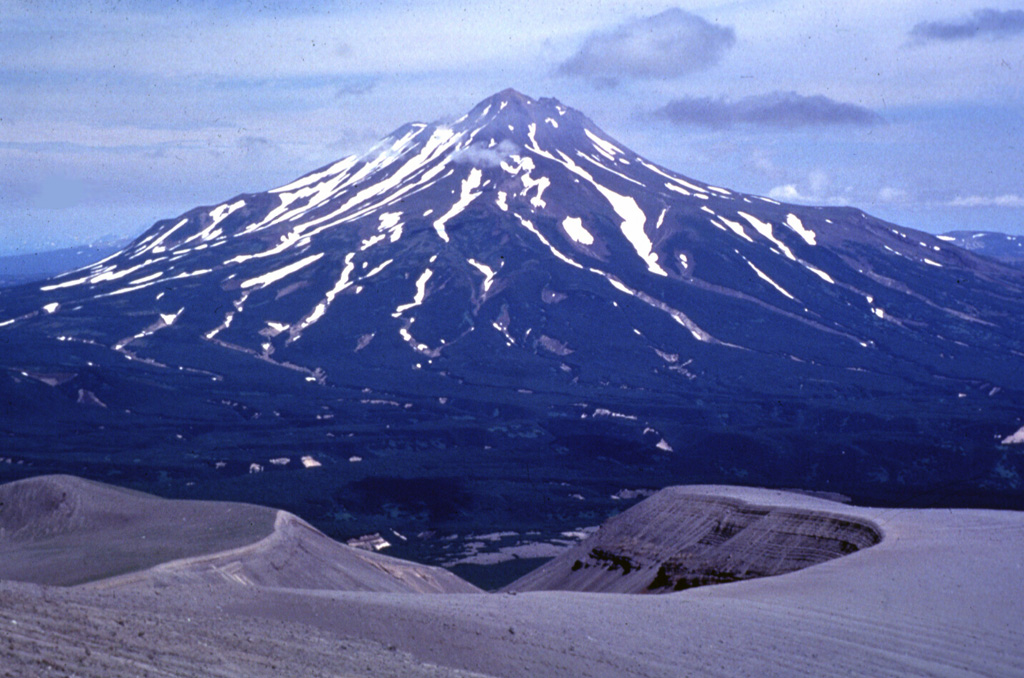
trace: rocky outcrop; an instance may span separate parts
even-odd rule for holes
[[[686,487],[667,488],[608,521],[591,537],[569,551],[510,585],[509,590],[566,590],[612,592],[673,592],[699,586],[784,574],[868,548],[882,540],[881,530],[869,521],[843,513],[841,504],[821,501],[816,503],[831,510],[785,506],[759,505],[734,497],[697,493]]]

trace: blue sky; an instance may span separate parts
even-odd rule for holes
[[[619,141],[656,162],[706,182],[796,202],[855,205],[883,218],[931,232],[968,228],[1024,233],[1024,7],[1019,3],[953,3],[921,0],[818,3],[795,0],[672,3],[617,0],[555,3],[544,0],[459,4],[434,0],[386,2],[321,2],[300,11],[287,2],[227,1],[64,2],[0,0],[0,253],[24,252],[140,233],[154,221],[241,193],[269,189],[345,155],[360,152],[403,122],[456,117],[495,92],[510,86],[534,97],[552,96],[583,111]]]

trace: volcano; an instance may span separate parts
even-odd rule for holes
[[[610,512],[624,489],[710,481],[839,491],[871,502],[1024,505],[1020,457],[999,442],[1019,428],[1024,407],[1024,273],[928,234],[876,219],[855,208],[790,205],[702,182],[649,162],[560,101],[505,90],[486,99],[453,123],[405,124],[362,155],[348,157],[265,193],[248,193],[159,222],[122,250],[93,265],[38,283],[0,290],[0,392],[6,402],[4,480],[42,472],[74,473],[174,495],[258,500],[298,512],[332,534],[415,527],[513,523],[520,527]]]

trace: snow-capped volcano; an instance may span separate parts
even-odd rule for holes
[[[302,354],[301,346],[325,341],[345,353],[400,339],[418,365],[457,351],[471,333],[495,334],[486,342],[555,359],[593,341],[606,342],[611,328],[626,330],[630,353],[661,355],[666,368],[691,357],[695,342],[804,358],[819,358],[824,343],[842,350],[845,364],[877,362],[877,343],[902,332],[932,335],[986,322],[986,311],[961,293],[944,296],[935,279],[963,286],[959,269],[981,265],[941,240],[874,220],[858,211],[789,206],[702,183],[655,166],[604,133],[586,117],[550,98],[537,101],[508,89],[484,101],[452,125],[412,123],[395,131],[365,154],[344,159],[267,193],[246,195],[157,224],[117,256],[39,286],[44,310],[91,302],[153,309],[113,345],[122,350],[175,323],[190,327],[197,339],[270,355]],[[548,313],[567,292],[555,282],[567,278],[602,299],[588,315]],[[589,324],[597,319],[602,330],[595,336]],[[916,292],[934,302],[923,307]]]
[[[840,433],[882,482],[895,482],[894,472],[877,460],[876,431],[888,417],[900,419],[900,433],[934,440],[996,415],[1007,421],[1024,406],[1024,282],[1021,274],[927,234],[886,223],[855,209],[796,206],[707,184],[648,162],[571,107],[505,90],[483,101],[454,123],[405,124],[362,155],[348,157],[271,191],[241,195],[158,223],[122,251],[96,264],[35,285],[0,292],[0,331],[16,349],[3,362],[15,376],[29,363],[112,381],[131,365],[146,370],[148,383],[199,375],[215,380],[219,393],[258,392],[269,398],[294,382],[317,400],[412,410],[420,422],[485,411],[498,402],[557,440],[550,418],[601,419],[634,428],[636,444],[666,454],[686,448],[693,431],[791,431],[812,438]],[[71,408],[120,398],[115,389],[81,386]],[[39,342],[72,348],[40,358]],[[983,425],[971,440],[995,438]]]

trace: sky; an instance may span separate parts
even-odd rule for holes
[[[454,119],[488,96],[509,86],[533,97],[551,96],[587,114],[608,134],[650,160],[701,181],[796,203],[856,206],[880,218],[934,233],[966,228],[1024,234],[1024,3],[866,0],[851,3],[769,0],[702,2],[483,0],[462,5],[438,0],[349,1],[302,3],[248,0],[77,0],[0,0],[0,255],[134,237],[156,221],[242,193],[268,190],[344,156],[361,152],[405,122]]]

